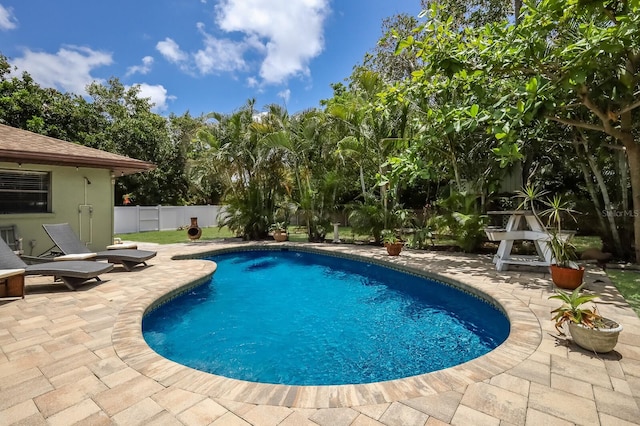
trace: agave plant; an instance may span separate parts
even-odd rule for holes
[[[586,303],[591,302],[600,296],[593,294],[586,294],[581,292],[583,284],[570,293],[561,291],[549,297],[549,299],[556,299],[562,301],[562,305],[550,312],[553,314],[552,320],[555,321],[555,328],[561,335],[565,335],[561,328],[566,323],[570,323],[580,324],[589,328],[598,328],[604,318],[597,312],[595,305],[591,308],[585,308],[581,306]]]
[[[517,208],[520,210],[527,209],[531,210],[534,215],[538,215],[535,208],[536,203],[541,200],[541,198],[549,193],[547,190],[542,189],[536,185],[531,183],[526,183],[528,184],[516,192],[515,198],[521,198],[522,200]]]

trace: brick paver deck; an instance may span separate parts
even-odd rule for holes
[[[481,291],[500,303],[513,323],[509,340],[488,355],[456,367],[415,377],[376,384],[311,387],[264,385],[233,380],[200,372],[166,360],[149,349],[142,338],[140,323],[143,313],[155,300],[184,286],[207,278],[215,271],[214,263],[202,260],[171,260],[175,256],[207,252],[235,245],[218,242],[152,246],[159,253],[147,266],[128,273],[119,267],[102,277],[104,282],[85,285],[75,293],[45,277],[28,277],[26,299],[0,299],[0,425],[20,424],[217,425],[481,425],[631,425],[640,423],[640,321],[601,270],[589,269],[586,275],[587,288],[603,295],[598,305],[602,313],[625,326],[615,351],[601,356],[581,349],[555,332],[549,312],[558,302],[547,300],[552,291],[548,275],[542,272],[496,271],[487,256],[405,250],[399,258],[389,258],[382,248],[338,244],[300,245],[309,248],[352,254],[438,274],[446,280],[460,281],[469,291]]]

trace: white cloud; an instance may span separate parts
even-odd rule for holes
[[[0,30],[11,30],[17,28],[17,20],[13,13],[12,8],[6,8],[2,5],[0,5]]]
[[[13,73],[20,75],[24,70],[28,72],[34,80],[44,87],[52,87],[82,96],[86,95],[86,86],[94,81],[103,84],[105,80],[92,77],[91,72],[94,68],[112,64],[113,60],[111,54],[93,50],[87,47],[71,46],[65,46],[55,54],[36,52],[26,50],[23,57],[13,60],[12,64],[19,68]],[[153,106],[152,111],[159,113],[168,110],[168,101],[174,100],[176,96],[169,96],[165,87],[161,85],[152,85],[145,83],[136,84],[139,88],[138,97],[143,98],[149,98]],[[146,75],[154,61],[152,57],[148,56],[142,59],[142,65],[131,67],[127,70],[127,75],[139,72]]]
[[[250,63],[260,62],[259,78],[252,76],[247,78],[248,87],[257,87],[267,84],[281,84],[291,77],[305,77],[310,74],[309,62],[321,53],[324,47],[323,24],[329,12],[329,0],[271,0],[267,3],[263,0],[221,0],[215,8],[218,29],[230,34],[228,38],[216,37],[206,32],[204,23],[197,23],[197,27],[203,38],[203,48],[191,53],[184,52],[174,40],[167,38],[156,45],[157,50],[169,61],[178,65],[185,72],[192,73],[196,71],[202,75],[213,74],[223,72],[250,71]]]
[[[165,40],[161,41],[156,44],[156,49],[170,62],[178,64],[182,63],[188,60],[188,54],[182,51],[179,46],[175,41],[170,38],[165,38]]]
[[[278,97],[282,98],[286,105],[287,102],[288,104],[289,98],[290,100],[291,90],[289,89],[287,89],[282,91],[277,94]]]
[[[150,56],[146,56],[142,58],[142,64],[140,65],[132,66],[127,69],[125,76],[129,76],[138,73],[144,75],[149,73],[154,62],[154,58]]]
[[[146,83],[140,83],[135,85],[139,87],[139,91],[138,98],[149,98],[151,103],[154,104],[151,111],[158,113],[162,112],[166,110],[168,106],[166,101],[176,99],[176,96],[167,96],[167,91],[165,87],[161,85],[150,85]]]
[[[204,37],[204,48],[197,51],[194,55],[195,64],[200,73],[204,75],[214,72],[223,71],[228,71],[245,70],[247,66],[243,58],[244,53],[248,47],[247,43],[233,41],[228,39],[219,39],[207,34],[204,30],[204,25],[198,22],[198,28]]]
[[[95,81],[102,84],[103,80],[92,77],[91,72],[95,68],[112,64],[113,60],[110,53],[95,51],[87,47],[75,46],[65,46],[55,54],[25,50],[24,57],[13,59],[12,64],[18,68],[16,75],[26,70],[36,82],[45,87],[52,87],[79,95],[86,95],[86,86]]]
[[[266,84],[279,84],[293,76],[309,76],[309,61],[320,54],[324,47],[323,28],[324,21],[329,12],[329,0],[272,0],[268,2],[261,0],[223,0],[216,8],[217,14],[217,22],[221,29],[228,32],[238,31],[253,39],[265,40],[266,54],[260,69],[260,76]]]
[[[184,52],[175,41],[169,38],[157,43],[156,48],[169,62],[176,64],[185,72],[191,74],[197,72],[204,75],[222,72],[230,72],[248,69],[243,56],[249,48],[259,48],[262,46],[256,46],[256,40],[250,38],[245,41],[234,41],[230,39],[222,39],[214,37],[206,32],[204,24],[199,22],[196,26],[203,37],[204,47],[192,53]]]

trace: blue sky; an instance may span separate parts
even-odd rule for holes
[[[284,104],[291,113],[318,106],[320,100],[331,97],[330,83],[340,82],[350,75],[353,66],[361,62],[366,52],[372,50],[381,34],[381,19],[401,12],[416,15],[420,12],[420,0],[166,0],[144,1],[119,0],[101,1],[73,0],[0,0],[0,51],[19,72],[26,71],[42,86],[83,95],[85,86],[93,81],[104,83],[111,77],[117,77],[125,86],[140,85],[142,96],[150,97],[155,106],[154,111],[166,115],[172,112],[179,115],[187,111],[195,116],[213,111],[227,113],[237,110],[250,98],[255,98],[258,109],[270,103]]]

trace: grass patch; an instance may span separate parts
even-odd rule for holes
[[[602,239],[598,236],[575,236],[570,240],[576,248],[577,252],[580,253],[585,250],[589,248],[595,248],[602,249]]]
[[[184,243],[189,241],[186,230],[172,230],[170,231],[149,231],[145,232],[114,235],[124,240],[164,244]],[[226,227],[221,228],[215,227],[202,227],[202,233],[201,240],[211,240],[234,237],[235,235]],[[595,247],[600,248],[602,244],[599,236],[576,236],[571,240],[579,252],[591,247]],[[342,241],[348,243],[352,243],[356,241],[368,243],[371,237],[365,235],[354,234],[351,227],[345,226],[339,227],[339,236]],[[289,241],[296,242],[307,242],[308,238],[305,227],[297,226],[290,226],[288,230],[289,234]],[[456,241],[449,238],[434,238],[435,246],[456,246]],[[325,235],[327,240],[333,240],[333,229]]]
[[[160,231],[150,231],[137,233],[119,234],[115,236],[124,240],[162,244],[186,243],[190,241],[187,235],[187,229],[182,230]],[[234,234],[226,227],[221,228],[215,227],[203,227],[200,240],[211,240],[234,237]]]
[[[186,229],[185,230],[157,231],[151,231],[136,233],[120,234],[114,236],[123,240],[132,241],[165,244],[183,243],[189,241]],[[220,228],[216,227],[203,227],[200,240],[211,240],[236,237],[227,227]],[[305,227],[291,226],[288,228],[289,236],[289,241],[298,242],[308,242],[308,236]],[[340,237],[342,241],[351,242],[355,240],[362,241],[367,241],[369,237],[362,235],[354,235],[352,231],[351,227],[340,227]],[[326,239],[333,239],[333,230],[326,235]]]
[[[614,269],[607,269],[607,274],[612,282],[625,299],[634,310],[640,318],[640,272],[631,270],[626,271]]]

